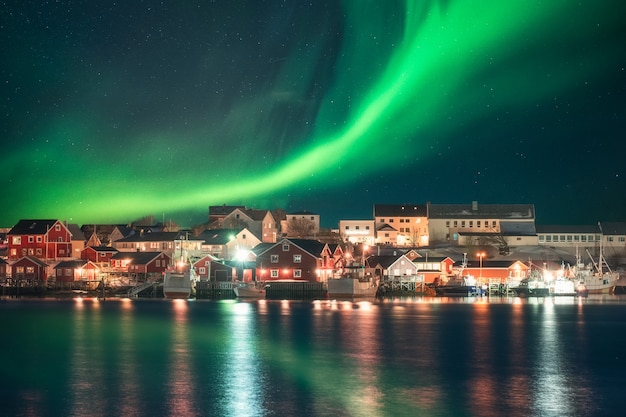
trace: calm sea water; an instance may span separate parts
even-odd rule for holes
[[[10,416],[607,416],[624,414],[626,370],[626,299],[610,296],[594,298],[484,299],[423,298],[374,302],[296,301],[177,301],[155,300],[0,300],[0,414]]]

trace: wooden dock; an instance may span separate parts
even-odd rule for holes
[[[321,299],[327,298],[327,289],[325,283],[321,282],[270,282],[272,281],[266,283],[266,299],[277,300],[285,299],[296,300]]]
[[[228,281],[200,281],[196,283],[196,299],[235,299],[235,294],[233,290],[235,283]]]

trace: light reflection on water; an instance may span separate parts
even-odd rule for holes
[[[514,298],[419,298],[353,302],[332,300],[302,301],[239,301],[89,300],[60,301],[0,300],[0,316],[13,326],[4,326],[0,353],[5,358],[16,345],[24,348],[15,358],[22,364],[45,353],[55,356],[55,362],[39,360],[22,375],[19,367],[7,366],[0,371],[0,402],[7,405],[8,415],[239,416],[308,416],[327,415],[354,416],[425,415],[429,416],[570,415],[611,415],[622,396],[617,387],[626,366],[621,358],[626,342],[612,336],[626,330],[620,318],[626,314],[626,304],[623,299],[603,296],[581,299],[573,297],[524,299]],[[34,316],[42,332],[32,344]]]

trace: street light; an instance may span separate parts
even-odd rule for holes
[[[480,268],[479,275],[479,279],[482,279],[482,275],[483,259],[485,256],[486,255],[485,252],[481,252],[477,253],[477,255],[479,258],[479,270]]]
[[[362,264],[363,278],[365,278],[365,258],[366,252],[369,248],[370,247],[366,244],[363,244],[362,249]]]

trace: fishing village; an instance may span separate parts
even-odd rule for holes
[[[535,225],[535,207],[527,204],[479,204],[475,201],[470,204],[432,204],[374,205],[372,218],[365,220],[340,220],[337,229],[321,229],[319,215],[306,211],[287,213],[281,210],[261,210],[238,206],[209,206],[208,223],[185,230],[170,222],[155,223],[151,216],[126,225],[75,225],[59,219],[24,219],[5,231],[0,262],[1,295],[8,297],[42,296],[47,297],[141,297],[175,299],[335,299],[360,299],[401,296],[522,297],[579,296],[626,293],[626,283],[619,273],[626,261],[626,223],[601,223],[587,226]]]

